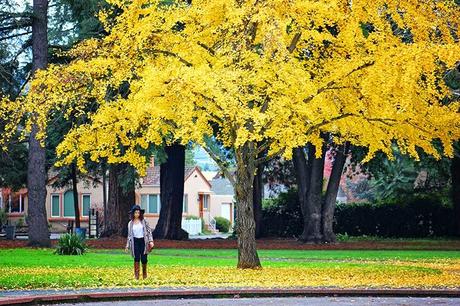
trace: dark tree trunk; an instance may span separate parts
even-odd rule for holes
[[[27,177],[28,197],[28,214],[27,221],[29,228],[29,245],[47,247],[51,245],[50,241],[45,201],[46,203],[46,185],[47,181],[45,149],[36,138],[38,131],[38,127],[33,125],[31,131],[29,142],[29,149]],[[33,7],[32,36],[32,53],[33,57],[32,66],[32,73],[47,66],[48,45],[47,28],[47,20],[48,0],[33,0]]]
[[[106,166],[106,162],[104,161],[102,164],[102,171],[103,197],[103,206],[104,210],[103,219],[103,225],[105,228],[107,221],[107,179],[106,170],[107,170]]]
[[[349,143],[348,142],[338,148],[335,156],[332,171],[328,183],[323,207],[322,212],[322,229],[323,241],[328,243],[332,242],[336,242],[336,237],[333,231],[333,221],[337,195],[343,170],[347,156],[349,147]]]
[[[323,177],[325,152],[325,148],[319,148],[322,150],[320,158],[316,158],[315,155],[316,148],[312,146],[309,155],[311,161],[310,184],[307,195],[307,210],[306,208],[308,224],[304,225],[304,230],[300,238],[301,241],[318,243],[322,241],[321,226],[322,199]]]
[[[309,222],[309,209],[307,199],[310,186],[311,170],[311,164],[309,164],[305,155],[304,148],[295,148],[293,151],[293,161],[295,172],[297,185],[298,197],[303,218],[303,224],[304,228],[300,239],[302,239],[304,233],[306,233]],[[311,148],[309,145],[308,150],[310,157],[311,155]]]
[[[107,222],[105,225],[104,231],[101,233],[101,237],[108,237],[120,235],[126,237],[127,235],[127,225],[129,221],[129,211],[131,207],[135,202],[135,184],[132,166],[125,164],[114,164],[109,166],[109,192],[106,215],[107,213]]]
[[[71,174],[72,178],[73,196],[74,200],[75,220],[75,228],[80,228],[80,217],[79,202],[78,191],[77,182],[78,184],[77,175],[77,168],[75,163],[72,163],[71,168],[72,173]]]
[[[159,220],[157,225],[153,233],[154,237],[158,239],[183,240],[188,239],[188,233],[181,228],[183,208],[184,184],[185,150],[185,146],[178,144],[172,144],[174,145],[165,147],[165,152],[167,156],[167,161],[160,166],[160,196],[161,204]]]
[[[263,180],[264,164],[260,164],[257,168],[257,172],[254,178],[253,189],[253,204],[254,212],[255,226],[256,226],[255,230],[255,234],[256,238],[260,238],[262,235],[262,207],[263,191],[264,187],[263,184]]]
[[[260,261],[257,252],[255,234],[255,223],[253,207],[253,188],[255,165],[254,143],[249,142],[236,150],[236,162],[237,166],[235,187],[236,207],[236,222],[238,253],[238,263],[237,267],[243,269],[249,268],[256,269],[261,267]]]
[[[460,237],[460,150],[456,151],[454,157],[451,162],[452,189],[452,197],[454,208],[455,218],[454,216],[456,235]],[[460,144],[459,145],[460,148]]]

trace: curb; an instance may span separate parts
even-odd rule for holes
[[[144,290],[124,292],[104,292],[63,294],[22,296],[0,298],[0,305],[34,305],[44,303],[60,303],[98,301],[123,300],[158,299],[191,298],[230,298],[253,297],[288,297],[299,296],[310,297],[333,296],[361,296],[384,297],[437,297],[460,298],[460,289],[432,290],[400,289],[238,289],[211,289],[209,290],[169,290],[165,291],[155,290]]]

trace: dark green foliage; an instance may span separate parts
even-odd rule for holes
[[[262,236],[270,236],[291,237],[299,235],[302,231],[303,227],[303,223],[301,211],[296,189],[290,189],[288,192],[280,194],[278,198],[267,200],[263,203],[262,214]]]
[[[230,227],[230,223],[231,224],[229,220],[223,217],[215,217],[216,223],[216,227],[219,232],[225,233],[229,232]]]
[[[369,236],[410,238],[423,237],[453,236],[455,232],[455,217],[453,209],[445,195],[441,193],[433,193],[429,194],[418,194],[398,199],[382,201],[374,203],[357,203],[339,204],[335,210],[334,225],[334,232],[338,234],[346,234],[352,236],[358,236],[365,235]],[[302,231],[302,216],[295,189],[288,192],[280,194],[279,198],[268,201],[263,209],[263,230],[264,236],[294,237],[299,235]]]
[[[7,186],[13,188],[13,190],[18,190],[26,185],[27,175],[27,162],[28,154],[27,147],[23,144],[11,144],[6,151],[0,150],[0,186]]]
[[[403,200],[388,202],[381,202],[377,204],[367,203],[342,204],[337,206],[335,216],[335,232],[345,234],[352,236],[369,235],[383,237],[421,237],[444,236],[450,236],[454,235],[454,226],[455,222],[452,207],[442,204],[440,198],[435,195],[420,195]]]
[[[59,238],[58,244],[55,251],[55,254],[64,255],[80,255],[84,254],[87,250],[87,246],[85,242],[81,237],[81,236],[73,234],[65,234]]]

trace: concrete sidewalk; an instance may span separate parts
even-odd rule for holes
[[[138,300],[147,299],[151,300],[162,299],[174,299],[221,298],[294,297],[431,297],[449,298],[457,300],[460,304],[460,288],[456,289],[435,289],[431,290],[401,289],[347,289],[325,288],[270,289],[248,288],[234,288],[220,289],[198,288],[103,288],[99,289],[63,290],[26,290],[0,291],[0,305],[37,304],[79,302],[95,302],[119,300]]]

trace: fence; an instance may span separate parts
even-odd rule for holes
[[[201,219],[197,220],[188,220],[182,219],[182,229],[189,233],[189,235],[196,235],[201,233],[202,229],[202,221]]]

